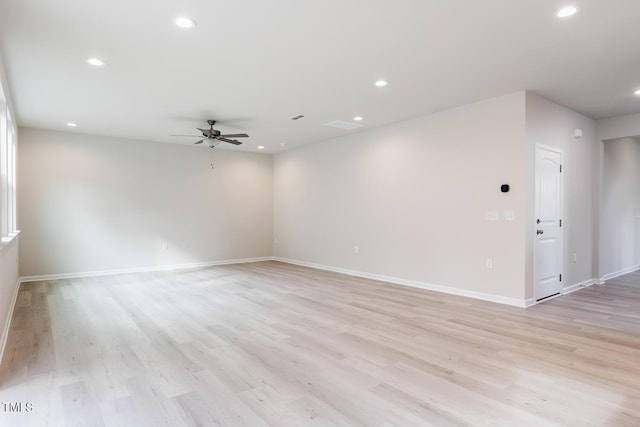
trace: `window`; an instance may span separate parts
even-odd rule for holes
[[[0,235],[2,243],[8,243],[17,235],[16,182],[16,132],[15,125],[13,121],[1,87],[0,88]]]

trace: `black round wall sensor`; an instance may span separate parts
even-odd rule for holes
[[[502,184],[500,190],[501,188],[501,192],[505,193],[509,192],[510,188],[511,187],[507,184]]]

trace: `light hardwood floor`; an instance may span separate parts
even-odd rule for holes
[[[374,427],[449,426],[640,426],[640,273],[634,273],[524,310],[511,307],[272,262],[202,269],[27,283],[21,287],[0,374],[0,402],[31,402],[33,411],[16,413],[0,406],[0,426],[277,426],[370,426]]]

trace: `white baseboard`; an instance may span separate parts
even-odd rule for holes
[[[19,283],[47,280],[69,279],[74,278],[91,277],[124,274],[149,272],[199,268],[222,265],[236,264],[267,261],[272,260],[272,257],[259,257],[257,258],[248,258],[194,263],[170,265],[131,268],[96,271],[40,275],[19,277]]]
[[[599,279],[597,279],[593,278],[576,284],[565,287],[562,290],[562,295],[566,295],[576,291],[599,283]]]
[[[498,303],[518,307],[528,307],[536,302],[531,303],[527,300],[523,300],[496,295],[445,286],[388,276],[374,274],[360,271],[352,270],[285,258],[277,257],[273,257],[273,260],[291,264],[344,274],[359,277],[390,283],[444,293]]]
[[[12,319],[19,292],[20,284],[19,280],[15,287],[14,292],[8,313],[6,318],[0,343],[0,365],[1,365],[5,349],[7,342]]]
[[[599,279],[603,283],[611,279],[627,274],[634,272],[640,269],[640,266],[634,266],[624,269],[620,270],[616,272],[606,274]]]

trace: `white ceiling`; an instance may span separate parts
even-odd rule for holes
[[[333,120],[351,121],[356,114],[364,117],[364,129],[519,90],[528,89],[591,117],[600,118],[640,112],[640,97],[632,95],[640,86],[640,0],[566,0],[579,7],[579,14],[562,21],[554,16],[565,0],[268,0],[0,0],[0,46],[20,126],[24,126],[183,144],[194,142],[188,138],[171,138],[169,134],[191,134],[209,118],[220,120],[218,128],[227,133],[245,132],[251,135],[243,146],[228,149],[254,151],[259,144],[272,153],[351,132],[322,126]],[[191,31],[173,26],[174,17],[186,14],[198,23]],[[108,66],[96,69],[84,63],[88,57],[101,57]],[[375,88],[372,83],[382,77],[390,82],[386,88]],[[301,113],[307,117],[294,122],[288,118]],[[73,131],[64,125],[69,121],[79,123]]]

